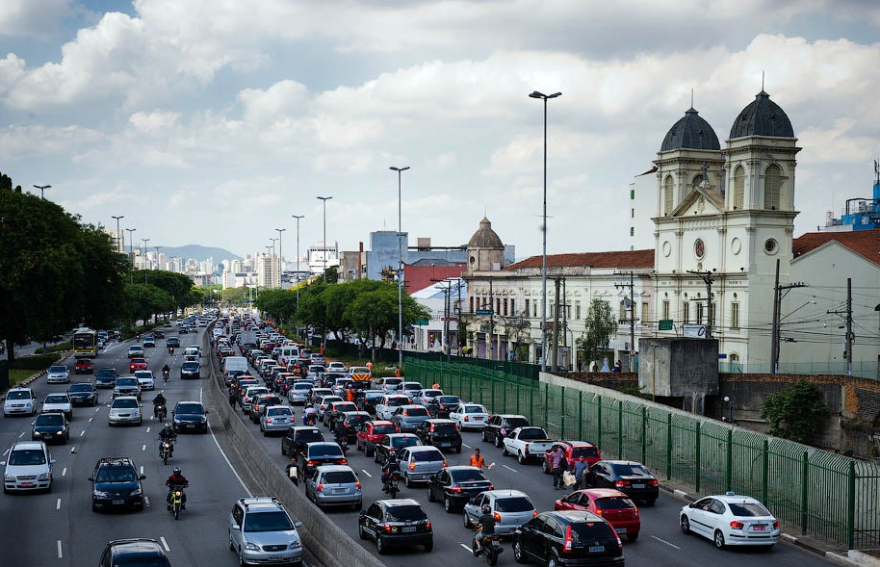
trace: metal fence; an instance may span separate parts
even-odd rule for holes
[[[406,357],[406,376],[425,385],[438,383],[445,392],[488,406],[492,412],[522,414],[533,424],[543,426],[552,437],[586,440],[597,444],[605,457],[638,460],[654,470],[658,477],[693,487],[695,493],[722,493],[729,490],[758,497],[782,520],[800,530],[801,535],[816,535],[851,549],[877,547],[880,542],[880,468],[873,463],[859,461],[785,440],[742,429],[638,398],[588,384],[556,385],[516,376],[499,370],[452,362],[443,362]]]

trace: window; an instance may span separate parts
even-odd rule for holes
[[[515,315],[516,314],[515,303],[515,299],[511,298],[510,301],[510,311],[511,315]]]
[[[669,300],[663,300],[662,309],[663,319],[668,320],[670,317],[670,304]]]
[[[581,320],[581,305],[579,301],[575,301],[575,319],[579,320],[580,318]]]
[[[673,179],[671,175],[668,175],[665,180],[663,195],[663,215],[667,216],[671,214],[673,209]]]
[[[739,210],[743,209],[744,203],[744,193],[745,171],[742,166],[737,166],[734,174],[733,203],[734,210]]]
[[[508,313],[508,299],[504,298],[502,303],[503,307],[502,315],[507,317]]]
[[[780,190],[782,182],[782,173],[780,167],[776,165],[770,165],[765,172],[764,193],[764,209],[771,210],[778,210],[780,201]]]
[[[740,325],[739,318],[739,302],[735,302],[730,304],[731,312],[730,310],[731,325],[730,325],[732,329],[739,329]]]
[[[696,324],[702,324],[704,320],[704,303],[696,303]]]
[[[689,303],[687,299],[683,302],[682,317],[682,321],[685,325],[690,323],[690,314]]]
[[[525,314],[527,317],[531,315],[530,305],[530,301],[529,299],[525,299]]]
[[[648,318],[648,303],[646,302],[642,302],[641,316],[641,320],[643,324],[647,324]]]
[[[532,308],[533,306],[532,312],[533,310],[533,317],[537,317],[537,302],[534,302]]]
[[[634,227],[630,227],[630,235],[631,237],[634,236]]]
[[[635,198],[635,193],[634,189],[631,189],[631,193],[630,196],[631,200],[634,200]]]
[[[474,311],[474,297],[472,296],[470,297],[469,298],[469,312],[473,313]]]

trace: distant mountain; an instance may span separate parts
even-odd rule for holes
[[[214,247],[209,247],[198,245],[187,245],[179,247],[160,246],[160,251],[168,257],[176,257],[186,259],[195,259],[199,261],[203,261],[213,257],[215,264],[219,264],[223,260],[241,260],[241,257],[225,249]]]

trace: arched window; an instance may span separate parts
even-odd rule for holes
[[[780,167],[776,165],[770,165],[765,172],[764,191],[764,209],[769,210],[778,210],[780,202],[780,192],[782,181],[782,173]]]
[[[745,170],[741,165],[736,168],[734,173],[733,184],[733,206],[734,210],[742,210],[744,205]]]
[[[671,214],[673,209],[673,179],[671,175],[666,177],[664,184],[663,197],[663,215],[667,216]]]

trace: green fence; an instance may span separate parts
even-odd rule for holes
[[[435,361],[406,357],[406,376],[425,385],[438,383],[444,391],[488,406],[493,413],[512,413],[525,415],[533,424],[543,426],[551,437],[586,440],[597,444],[605,457],[638,460],[651,468],[659,477],[692,487],[694,493],[722,493],[729,490],[758,497],[785,523],[796,528],[801,535],[817,535],[850,549],[877,547],[880,542],[880,469],[874,463],[862,462],[788,441],[731,426],[610,390],[580,383],[569,386],[549,384],[509,374],[501,370],[461,363]]]

